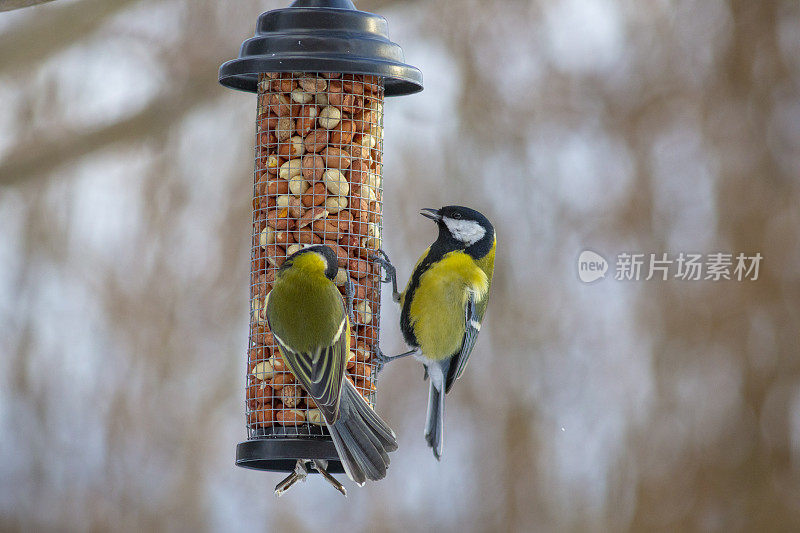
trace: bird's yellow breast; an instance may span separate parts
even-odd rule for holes
[[[470,292],[474,293],[476,301],[486,297],[489,286],[489,280],[486,274],[470,256],[460,251],[455,251],[447,254],[439,261],[431,265],[429,269],[420,276],[420,280],[412,299],[409,311],[414,332],[426,358],[435,360],[449,357],[460,348],[465,329],[465,308]]]

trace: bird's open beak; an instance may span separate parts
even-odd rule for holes
[[[420,212],[421,215],[437,222],[441,220],[442,216],[439,214],[439,210],[430,208],[423,208]]]

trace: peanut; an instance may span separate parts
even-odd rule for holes
[[[347,271],[343,268],[339,268],[335,277],[333,281],[337,286],[343,286],[347,282],[348,276]]]
[[[263,230],[260,233],[260,246],[265,247],[269,244],[275,243],[275,230],[269,226],[265,226]]]
[[[270,380],[269,384],[272,389],[276,391],[282,389],[286,385],[295,383],[294,377],[291,373],[287,372],[282,372],[280,373],[275,373],[274,377]]]
[[[269,155],[266,160],[265,166],[268,172],[272,174],[276,174],[279,162],[279,158],[275,155]]]
[[[330,143],[333,145],[345,145],[351,142],[352,139],[355,132],[355,126],[353,120],[343,120],[337,129],[331,132],[330,137]]]
[[[273,178],[268,181],[267,190],[267,195],[273,196],[282,194],[286,194],[288,191],[288,181],[283,179],[277,179]],[[277,173],[277,167],[276,170]]]
[[[313,245],[322,243],[323,239],[318,236],[310,229],[304,227],[304,228],[299,230],[297,234],[297,242],[300,244]]]
[[[250,409],[257,409],[259,406],[264,404],[265,396],[269,396],[265,392],[265,388],[263,383],[253,383],[247,387],[246,400]]]
[[[301,197],[301,202],[304,207],[311,207],[321,205],[326,201],[326,189],[325,184],[321,182],[317,182],[304,193]]]
[[[305,178],[310,181],[317,181],[322,179],[325,168],[325,163],[323,157],[313,154],[309,154],[302,158],[302,173]]]
[[[311,130],[305,137],[304,142],[305,149],[309,152],[314,152],[314,153],[322,151],[327,145],[329,132],[327,130],[321,129]]]
[[[283,263],[285,259],[285,251],[284,247],[276,245],[270,245],[267,249],[267,259],[269,263],[276,267],[280,267]]]
[[[310,186],[308,182],[304,179],[302,175],[296,175],[289,179],[289,192],[293,195],[298,197],[305,193]]]
[[[295,129],[295,125],[294,120],[288,117],[282,116],[279,120],[275,130],[275,134],[279,142],[280,141],[284,141],[290,138],[292,134]]]
[[[289,384],[282,387],[281,392],[281,400],[286,407],[293,408],[297,406],[300,402],[302,398],[301,394],[301,389],[299,385],[295,384]]]
[[[283,425],[295,425],[303,423],[305,420],[305,415],[302,411],[294,409],[289,410],[281,410],[277,412],[276,417],[277,422]]]
[[[341,169],[347,168],[351,164],[351,159],[349,155],[346,151],[339,148],[329,147],[322,151],[322,155],[324,158],[325,164],[328,168]]]
[[[297,81],[302,89],[310,93],[316,93],[325,91],[327,87],[327,83],[325,79],[312,76],[303,76]]]
[[[280,145],[278,151],[279,155],[289,159],[302,156],[304,154],[305,150],[303,138],[297,135],[290,138],[288,143],[284,143]]]
[[[370,267],[368,262],[362,259],[357,259],[351,258],[348,262],[351,275],[355,278],[360,279],[370,273]]]
[[[348,175],[351,185],[359,185],[368,181],[369,167],[365,161],[361,159],[354,159],[351,164]]]
[[[364,343],[358,343],[355,352],[356,360],[359,362],[365,362],[369,360],[371,356],[371,354]]]
[[[306,137],[310,131],[314,128],[319,111],[319,108],[315,105],[303,105],[300,110],[299,116],[296,122],[296,132],[302,137]]]
[[[345,177],[342,172],[334,168],[330,168],[323,173],[323,179],[326,186],[333,196],[343,196],[349,194],[349,185]]]
[[[288,202],[288,212],[289,216],[295,219],[300,217],[302,213],[302,206],[301,202],[299,198],[295,196],[290,196]]]
[[[276,79],[271,82],[270,88],[273,92],[288,93],[292,91],[295,86],[295,81],[290,78],[285,78],[281,79]]]
[[[360,244],[360,238],[356,235],[344,235],[339,239],[339,244],[344,247],[353,248],[357,248]]]
[[[320,126],[329,130],[335,128],[339,124],[342,115],[341,111],[337,108],[329,105],[321,110],[318,121],[319,121]]]
[[[364,389],[368,394],[376,391],[376,386],[371,380],[367,379],[356,379],[356,387],[363,390],[358,391],[363,393]]]
[[[343,82],[343,89],[348,92],[357,95],[364,95],[364,84],[359,81],[345,79]]]
[[[298,229],[303,228],[323,218],[327,217],[328,213],[324,208],[320,207],[315,207],[310,209],[306,210],[300,218],[298,225]]]
[[[326,199],[324,204],[326,209],[331,213],[337,213],[343,209],[347,207],[347,198],[343,196],[331,196]]]
[[[268,381],[274,376],[275,372],[272,360],[268,360],[256,364],[253,369],[251,373],[257,381]]]
[[[325,239],[336,239],[338,236],[338,223],[319,218],[312,223],[312,230]]]
[[[325,422],[321,412],[319,409],[310,409],[307,414],[307,418],[308,422],[315,425],[324,426]]]
[[[269,109],[274,113],[281,117],[285,117],[291,114],[291,102],[284,94],[271,94],[268,100]]]
[[[299,159],[290,159],[284,163],[280,166],[278,174],[281,179],[288,180],[298,175],[302,175],[301,160]]]
[[[305,104],[309,103],[313,100],[314,96],[310,93],[300,88],[291,91],[290,96],[292,101],[301,104]]]
[[[362,363],[356,363],[353,370],[353,374],[355,374],[357,378],[370,378],[372,369],[368,364]]]
[[[345,233],[350,233],[352,230],[352,216],[349,211],[343,210],[333,216],[329,216],[329,221],[338,223],[338,227],[340,232]]]
[[[329,105],[329,103],[327,94],[323,92],[324,93],[317,93],[315,96],[315,102],[318,106],[325,107]]]
[[[282,245],[286,245],[294,243],[294,238],[291,232],[285,231],[277,231],[275,234],[275,243]]]
[[[263,301],[257,298],[253,298],[251,302],[251,310],[254,322],[260,324],[266,324],[266,318],[264,314],[265,310],[263,303]]]
[[[338,266],[343,268],[347,267],[348,263],[348,255],[346,251],[333,241],[327,241],[323,243],[327,245],[336,253],[338,261]]]

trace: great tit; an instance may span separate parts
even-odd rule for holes
[[[342,298],[333,281],[338,269],[336,253],[327,246],[319,245],[305,248],[288,257],[278,271],[272,290],[268,295],[266,306],[267,321],[287,367],[314,400],[322,414],[348,477],[361,486],[366,479],[377,480],[385,477],[389,461],[388,453],[397,449],[395,433],[374,411],[345,376],[346,361],[350,350],[350,321]],[[352,313],[352,299],[347,309]]]
[[[381,281],[393,281],[394,299],[401,304],[401,328],[405,341],[413,350],[393,357],[378,356],[382,363],[412,354],[424,364],[426,377],[430,377],[429,396],[425,437],[436,458],[441,458],[443,443],[444,396],[463,372],[475,343],[487,305],[494,267],[496,240],[494,228],[487,218],[478,211],[463,206],[447,206],[440,209],[423,209],[420,214],[436,222],[439,230],[438,238],[420,258],[403,293],[398,293],[395,270],[385,253],[376,258],[386,269],[388,276]]]

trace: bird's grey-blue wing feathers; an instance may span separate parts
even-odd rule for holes
[[[298,381],[315,401],[319,408],[328,414],[331,420],[335,420],[337,416],[341,384],[347,355],[345,334],[341,333],[332,345],[320,348],[316,353],[306,353],[293,350],[289,347],[276,335],[273,335],[289,368]]]
[[[467,365],[471,353],[474,347],[481,325],[476,306],[474,293],[470,293],[468,300],[465,306],[465,331],[461,346],[458,352],[452,360],[447,372],[445,390],[448,393],[456,379],[460,377]]]

